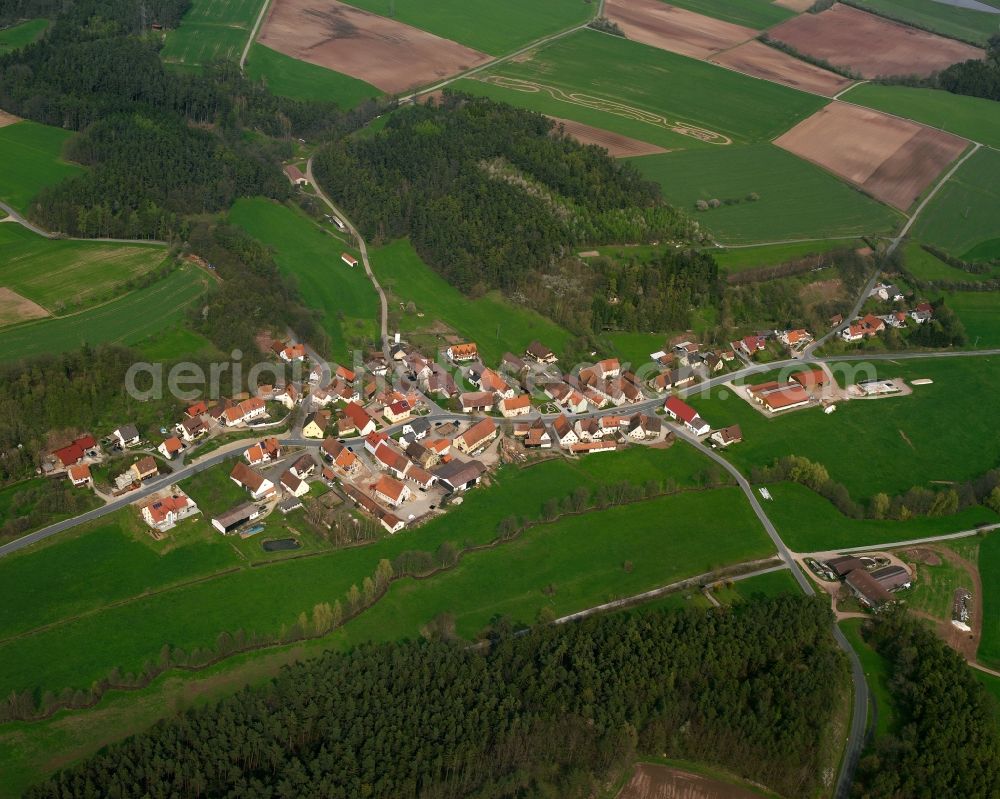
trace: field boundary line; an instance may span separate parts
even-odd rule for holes
[[[864,546],[855,546],[843,548],[834,548],[835,552],[849,553],[884,550],[894,548],[967,538],[983,533],[989,533],[1000,529],[1000,523],[995,523],[956,532],[900,541],[888,542]],[[797,553],[803,555],[810,555],[814,553]]]
[[[271,0],[263,0],[263,4],[254,24],[251,28],[248,38],[239,60],[239,70],[244,73],[246,59],[252,46],[256,39],[264,18],[271,5]]]

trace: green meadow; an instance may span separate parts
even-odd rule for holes
[[[874,723],[874,732],[877,737],[892,732],[895,721],[896,711],[889,686],[890,682],[889,665],[885,658],[877,652],[862,638],[861,629],[866,620],[860,619],[848,619],[839,623],[840,628],[860,659],[866,678],[875,708],[875,719],[869,719],[870,724]]]
[[[43,188],[57,183],[82,171],[81,167],[68,163],[62,159],[62,153],[67,141],[73,134],[69,131],[28,121],[23,121],[0,128],[0,163],[4,164],[0,175],[0,199],[22,213],[26,211],[31,200]]]
[[[963,257],[979,245],[990,242],[990,249],[1000,256],[1000,214],[996,213],[1000,205],[1000,151],[984,147],[971,156],[939,191],[915,223],[912,234],[915,239],[933,244],[958,257]]]
[[[983,603],[983,621],[982,636],[978,652],[979,659],[994,668],[1000,668],[1000,533],[994,532],[983,538],[980,544],[978,565],[984,592]]]
[[[359,258],[358,252],[326,232],[300,211],[263,198],[237,200],[228,217],[255,238],[273,248],[278,267],[296,279],[305,303],[323,313],[322,325],[330,337],[332,354],[344,359],[355,345],[371,345],[371,340],[377,336],[378,298],[360,263],[353,270],[341,260],[341,254],[346,251]]]
[[[477,76],[454,83],[456,89],[485,95],[540,112],[579,121],[673,149],[707,148],[716,151],[726,148],[725,144],[708,144],[696,138],[672,132],[671,127],[693,125],[732,139],[736,143],[767,142],[825,105],[824,99],[621,38],[589,30],[572,34]],[[547,90],[524,92],[482,82],[493,75],[539,84],[563,93],[557,99]],[[608,100],[626,106],[618,114],[581,105],[572,95],[585,94],[606,105]],[[633,119],[637,111],[666,118],[666,125]]]
[[[44,34],[50,23],[48,19],[32,19],[5,29],[0,30],[0,55],[22,48],[26,45],[36,41]]]
[[[1000,32],[1000,15],[961,7],[938,0],[856,0],[856,4],[876,13],[951,37],[984,45],[990,36]],[[1000,4],[993,0],[978,0],[985,4],[1000,10]]]
[[[906,270],[919,280],[931,281],[960,282],[964,283],[995,279],[1000,273],[1000,268],[980,274],[970,272],[951,266],[924,249],[916,242],[908,242],[904,248],[904,261]]]
[[[348,0],[352,5],[424,30],[492,55],[501,55],[545,36],[585,22],[596,14],[597,6],[583,0],[510,0],[500,3],[489,0],[436,0],[432,3],[421,0]]]
[[[733,273],[783,264],[801,258],[843,248],[858,248],[863,246],[863,242],[854,238],[833,238],[784,244],[762,245],[713,250],[712,255],[723,270]]]
[[[760,30],[771,27],[796,15],[794,12],[776,5],[770,0],[670,0],[672,5],[737,24]]]
[[[239,59],[264,0],[192,0],[191,6],[183,18],[178,29],[168,32],[161,56],[165,62],[185,67],[199,67],[214,61],[230,61]]]
[[[956,312],[966,328],[969,346],[977,348],[1000,348],[1000,292],[983,292],[965,291],[947,293],[946,303]]]
[[[828,501],[806,487],[793,483],[778,483],[767,486],[774,500],[764,503],[765,510],[786,543],[794,552],[812,552],[890,543],[947,534],[975,529],[980,524],[1000,523],[1000,517],[988,509],[976,506],[950,516],[913,518],[905,521],[853,519],[844,516]]]
[[[992,100],[955,94],[941,90],[864,83],[858,84],[840,98],[847,102],[851,102],[917,121],[993,147],[1000,147],[1000,104]]]
[[[353,108],[368,99],[379,97],[383,94],[379,89],[355,78],[296,59],[254,42],[246,64],[246,72],[251,79],[264,81],[271,93],[300,100],[317,100],[333,102],[343,109]]]
[[[808,238],[856,236],[889,231],[902,221],[901,215],[840,181],[825,171],[773,145],[764,144],[684,151],[630,159],[644,176],[659,183],[667,199],[686,210],[704,227],[712,231],[721,242],[738,244]],[[718,199],[724,204],[720,207],[699,212],[694,209],[696,201]],[[752,193],[758,196],[757,200],[748,199]]]
[[[159,245],[129,245],[109,243],[46,239],[19,225],[0,224],[0,246],[4,255],[0,268],[0,284],[39,304],[54,314],[85,306],[110,296],[115,290],[132,279],[149,272],[164,262],[167,256],[166,249]]]
[[[768,598],[780,596],[801,594],[801,589],[789,569],[784,568],[777,570],[751,577],[715,585],[712,591],[714,597],[722,604],[729,605],[744,602],[763,597]]]
[[[826,466],[832,478],[845,484],[855,500],[866,500],[877,492],[900,493],[915,485],[932,487],[938,481],[960,481],[970,479],[1000,465],[1000,438],[983,435],[981,424],[953,424],[954,419],[981,419],[984,397],[993,397],[1000,388],[1000,359],[988,357],[909,360],[868,364],[832,364],[835,375],[848,368],[853,380],[872,377],[932,378],[934,384],[914,387],[913,395],[838,402],[836,412],[827,416],[818,408],[806,408],[768,419],[728,389],[717,390],[707,399],[694,392],[689,401],[714,428],[740,423],[744,441],[725,450],[726,457],[746,473],[755,465],[767,466],[786,454],[801,455]],[[877,469],[858,468],[867,457],[877,461]]]
[[[180,268],[150,286],[131,292],[120,298],[78,313],[58,318],[44,319],[0,330],[0,360],[12,360],[45,353],[60,353],[88,344],[114,343],[135,345],[177,327],[184,317],[188,308],[206,289],[206,278],[193,268]],[[183,351],[170,354],[178,358],[189,353]]]
[[[920,563],[914,564],[911,558],[904,551],[897,553],[914,569],[916,578],[910,588],[904,590],[898,595],[905,601],[908,608],[921,612],[941,621],[949,621],[952,617],[953,602],[956,590],[960,588],[973,589],[973,584],[968,572],[963,568],[944,558],[939,564],[931,565]],[[974,537],[967,540],[974,543],[979,540]]]
[[[408,240],[399,240],[369,252],[372,268],[382,287],[392,295],[390,313],[400,313],[402,331],[410,333],[431,327],[435,321],[440,321],[452,328],[462,337],[477,343],[481,355],[486,363],[497,363],[506,350],[520,355],[534,339],[539,339],[559,355],[571,337],[570,333],[535,311],[515,304],[496,291],[474,299],[468,298],[448,283],[422,261]],[[400,306],[411,302],[416,306],[416,313],[410,313]],[[429,344],[444,345],[436,339]]]
[[[19,621],[22,609],[17,598],[6,623],[23,631],[27,625],[50,625],[34,633],[0,643],[0,684],[5,692],[26,682],[49,687],[88,685],[117,665],[125,671],[139,670],[147,659],[155,659],[165,642],[186,649],[212,645],[219,632],[240,630],[274,633],[319,602],[343,599],[348,588],[373,572],[378,561],[412,549],[434,552],[445,541],[462,548],[492,541],[498,522],[512,513],[538,519],[547,498],[567,498],[580,484],[594,488],[627,480],[637,483],[672,478],[681,486],[694,486],[708,464],[697,451],[679,444],[667,451],[636,447],[619,454],[575,462],[554,459],[529,468],[504,468],[489,489],[470,492],[461,506],[415,530],[382,539],[370,545],[326,552],[312,557],[226,572],[228,555],[215,543],[221,540],[202,519],[191,527],[202,531],[176,543],[176,548],[193,547],[188,553],[173,555],[175,566],[153,566],[148,554],[137,549],[124,532],[87,533],[78,544],[67,538],[19,558],[34,558],[28,571],[34,575],[56,570],[93,535],[108,560],[76,558],[75,579],[81,587],[30,611]],[[698,574],[707,564],[725,564],[730,554],[738,560],[758,551],[766,539],[754,520],[750,531],[743,524],[749,513],[741,496],[732,488],[649,501],[637,506],[566,518],[552,525],[553,537],[545,537],[547,555],[565,548],[563,570],[580,564],[573,552],[579,537],[594,536],[594,551],[615,553],[618,540],[633,541],[634,572],[624,571],[622,562],[595,564],[598,573],[622,573],[623,590],[631,590],[632,574],[639,573],[653,585],[669,582],[659,570],[658,548],[667,546],[676,558],[691,557],[677,566]],[[191,486],[192,497],[212,509],[213,496],[220,507],[229,501],[216,494],[231,464],[214,467],[220,474]],[[636,526],[636,538],[629,538],[616,523],[602,522],[634,507],[656,508],[664,512],[628,515]],[[477,556],[499,575],[509,574],[504,545]],[[136,574],[105,578],[105,570],[135,556]],[[726,516],[730,532],[712,538],[706,532],[719,511]],[[176,586],[182,578],[201,576],[213,568],[223,568],[211,578]],[[598,596],[612,586],[580,586]],[[676,550],[663,536],[679,539]],[[568,570],[559,580],[574,580]],[[696,537],[687,535],[695,526],[700,532]],[[37,590],[53,583],[45,579]]]

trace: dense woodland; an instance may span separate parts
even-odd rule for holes
[[[687,237],[690,231],[686,217],[663,202],[657,185],[643,180],[631,166],[613,161],[601,148],[584,146],[567,137],[553,134],[553,123],[544,116],[484,99],[446,92],[440,106],[417,106],[394,113],[379,136],[338,141],[322,151],[316,163],[318,177],[361,228],[364,235],[377,242],[408,235],[423,259],[464,292],[498,288],[514,291],[531,272],[545,272],[574,246],[590,242],[638,242]]]
[[[990,37],[986,60],[971,60],[950,66],[930,79],[933,86],[958,94],[967,95],[1000,101],[1000,33]]]
[[[875,746],[860,763],[853,794],[864,799],[939,799],[943,797],[1000,797],[1000,710],[960,657],[919,620],[900,611],[868,628],[867,639],[888,662],[890,691],[899,721],[894,731],[878,739]]]
[[[498,629],[486,651],[475,651],[445,640],[368,645],[292,666],[266,688],[247,689],[213,707],[191,711],[111,748],[26,793],[29,799],[105,796],[216,797],[440,797],[589,797],[603,781],[629,767],[638,753],[662,754],[717,763],[790,796],[808,795],[820,784],[821,753],[830,747],[829,710],[845,701],[847,669],[829,634],[830,612],[825,602],[788,597],[744,604],[733,610],[650,612],[602,617],[571,625],[539,628],[520,638]]]

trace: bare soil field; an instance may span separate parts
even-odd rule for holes
[[[363,80],[390,94],[401,92],[442,79],[489,61],[490,56],[441,37],[333,0],[274,0],[259,38],[260,43],[289,56]]]
[[[758,33],[754,29],[738,25],[672,6],[658,0],[607,0],[604,11],[606,17],[619,25],[627,38],[661,49],[704,60],[718,52],[754,37]]]
[[[834,101],[775,140],[775,144],[798,156],[821,166],[862,189],[877,199],[905,211],[934,182],[944,169],[962,153],[968,143],[965,139],[875,111]]]
[[[2,128],[20,121],[21,119],[0,109],[0,128]]]
[[[3,326],[50,316],[49,312],[41,306],[8,288],[0,287],[0,326]]]
[[[562,126],[566,134],[583,144],[594,144],[606,149],[612,157],[617,158],[667,153],[668,150],[659,146],[621,135],[617,133],[570,120],[556,117],[550,117],[558,126]]]
[[[832,97],[852,84],[852,80],[784,53],[757,40],[753,40],[721,53],[711,58],[713,62],[750,75],[812,93]]]
[[[616,799],[759,799],[760,794],[732,784],[666,766],[647,764],[638,764],[631,779],[618,794]]]
[[[925,77],[956,62],[983,58],[985,54],[982,49],[879,17],[842,4],[836,4],[829,9],[818,14],[803,14],[778,25],[767,32],[770,37],[791,46],[800,52],[861,74],[865,78],[898,75],[916,75]]]

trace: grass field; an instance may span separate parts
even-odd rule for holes
[[[730,584],[723,584],[713,591],[713,595],[720,603],[728,605],[763,597],[768,598],[786,595],[801,595],[801,589],[790,571],[785,568],[778,570],[735,581]]]
[[[520,356],[533,339],[538,339],[560,354],[571,334],[550,320],[527,308],[515,305],[496,291],[475,299],[469,299],[448,283],[421,260],[408,240],[399,240],[370,252],[372,268],[384,289],[392,294],[390,313],[400,312],[399,303],[413,302],[422,317],[402,312],[401,325],[403,331],[409,333],[430,327],[437,319],[455,329],[460,336],[476,342],[485,363],[497,363],[505,351],[509,350]],[[428,344],[438,346],[444,345],[431,334]]]
[[[248,495],[244,490],[230,479],[229,475],[233,467],[234,461],[226,461],[219,465],[199,473],[181,482],[180,487],[189,496],[193,497],[202,510],[204,519],[208,520],[238,505],[248,501]]]
[[[152,270],[164,262],[167,256],[166,249],[158,245],[131,245],[46,239],[19,225],[0,224],[0,249],[3,253],[3,262],[0,266],[0,284],[39,304],[55,314],[84,307],[109,296],[123,284]]]
[[[771,27],[789,18],[796,16],[794,12],[776,5],[770,0],[671,0],[671,5],[748,27],[760,30]]]
[[[905,245],[904,251],[906,268],[917,279],[929,281],[972,282],[993,279],[1000,275],[1000,268],[981,274],[967,272],[949,265],[928,252],[915,242],[910,242]]]
[[[0,333],[0,360],[12,360],[44,353],[58,353],[78,348],[83,344],[95,345],[103,343],[138,344],[151,337],[175,328],[193,302],[204,293],[206,281],[202,273],[190,268],[182,268],[150,286],[130,293],[121,298],[73,315],[52,319],[46,319],[9,328]],[[187,354],[182,351],[171,355],[178,357]]]
[[[659,183],[667,199],[686,210],[722,242],[737,244],[830,236],[854,236],[891,230],[903,220],[901,215],[840,181],[825,171],[771,144],[759,144],[688,151],[641,157],[630,160],[646,177]],[[738,202],[703,212],[694,211],[695,201],[714,199]],[[752,192],[760,196],[755,202],[746,199]]]
[[[899,594],[900,598],[905,600],[907,607],[927,614],[938,620],[949,621],[952,617],[952,609],[955,589],[962,588],[972,590],[974,586],[967,571],[943,558],[941,564],[929,565],[921,563],[914,564],[904,553],[897,553],[915,569],[916,578],[912,586]]]
[[[596,14],[596,5],[582,0],[507,0],[503,4],[489,0],[436,0],[432,4],[421,0],[345,0],[352,5],[461,43],[478,50],[494,55],[501,55],[542,37],[585,22]]]
[[[19,49],[37,40],[44,34],[50,23],[48,19],[34,19],[26,21],[14,26],[0,30],[0,55]]]
[[[186,649],[212,644],[221,630],[274,632],[317,603],[342,598],[348,588],[373,572],[378,561],[414,549],[434,552],[446,540],[461,546],[486,543],[494,538],[497,523],[513,511],[537,519],[547,498],[569,496],[580,484],[594,487],[627,479],[639,484],[651,479],[673,478],[681,485],[693,485],[708,463],[692,448],[678,445],[666,451],[636,448],[606,458],[572,462],[558,458],[527,469],[506,468],[490,489],[472,492],[462,505],[413,532],[382,539],[370,545],[221,574],[212,579],[124,602],[0,645],[0,683],[6,692],[10,686],[23,685],[26,678],[43,685],[87,685],[117,664],[127,671],[138,669],[148,658],[156,658],[164,642]],[[214,475],[202,486],[191,486],[192,497],[210,509],[229,505],[222,495],[224,475]],[[581,529],[622,538],[619,530],[599,523],[600,516],[589,515],[566,520],[576,536]],[[83,585],[99,580],[103,566],[98,562],[77,560],[75,578]],[[727,545],[700,535],[700,556],[709,561],[728,552]],[[58,542],[38,552],[37,570],[64,560]],[[651,514],[644,545],[652,546],[655,531],[684,529]],[[192,574],[200,574],[210,551],[203,549],[188,556]],[[86,602],[79,598],[64,600],[81,612],[95,608],[92,594]],[[28,614],[28,619],[54,621],[54,612],[40,609]],[[135,583],[150,579],[151,571],[143,566],[135,577],[120,578]],[[198,528],[209,538],[218,538],[202,520]],[[725,510],[729,518],[739,520],[744,510]],[[724,497],[729,488],[697,497]],[[173,583],[180,573],[163,569]],[[650,574],[637,560],[635,572]],[[20,609],[17,604],[9,618],[16,619]],[[66,605],[57,605],[57,613],[66,614]],[[754,531],[754,546],[763,533]],[[100,588],[81,588],[80,591],[99,592]],[[671,518],[685,518],[680,512]]]
[[[179,325],[175,325],[144,339],[138,344],[138,348],[147,359],[152,362],[165,362],[183,357],[192,358],[204,358],[221,357],[217,349],[208,339],[189,328]]]
[[[817,408],[800,410],[775,418],[766,418],[726,389],[725,400],[716,391],[710,399],[694,395],[689,401],[714,428],[736,423],[742,426],[744,442],[726,449],[726,457],[746,472],[753,465],[768,465],[783,455],[796,454],[824,464],[832,478],[845,484],[856,500],[868,499],[877,492],[902,493],[914,485],[930,485],[932,481],[960,481],[972,478],[1000,465],[1000,438],[983,435],[983,397],[993,397],[1000,389],[1000,361],[993,357],[972,357],[878,363],[875,374],[882,377],[931,378],[935,384],[916,387],[912,396],[863,401],[840,402],[835,414],[827,415]],[[877,463],[877,468],[859,469],[861,462]],[[969,424],[955,425],[953,419],[969,419]]]
[[[191,7],[182,20],[178,29],[168,32],[161,56],[165,62],[185,67],[198,67],[214,61],[231,61],[239,59],[264,0],[192,0]]]
[[[1000,152],[987,148],[982,148],[968,159],[941,189],[916,222],[912,234],[915,239],[934,244],[955,256],[963,257],[979,245],[986,243],[1000,256],[1000,215],[996,212],[1000,204]]]
[[[990,510],[980,507],[969,508],[951,516],[931,518],[915,518],[904,521],[855,520],[845,517],[829,502],[804,486],[792,483],[769,484],[768,489],[774,498],[772,502],[765,503],[765,510],[779,531],[782,538],[794,552],[814,552],[861,546],[884,544],[974,529],[979,523],[999,523],[1000,518]]]
[[[985,44],[990,35],[1000,32],[1000,15],[964,8],[938,0],[856,0],[856,4],[874,12],[955,38],[981,44]],[[1000,5],[994,0],[978,0],[985,4],[1000,9]]]
[[[840,622],[839,626],[860,659],[876,709],[875,736],[879,737],[893,731],[895,719],[895,711],[891,693],[889,689],[889,677],[888,662],[862,638],[861,630],[864,620],[858,619],[848,619]]]
[[[984,604],[982,636],[978,653],[979,660],[995,668],[1000,667],[1000,533],[995,532],[982,539],[979,550],[979,569],[984,591]]]
[[[253,44],[246,65],[247,74],[252,80],[264,80],[272,93],[301,100],[318,100],[335,102],[341,109],[353,108],[368,99],[381,96],[382,92],[375,87],[355,78],[319,66],[295,59],[257,43]]]
[[[782,244],[751,246],[729,249],[713,250],[712,255],[723,270],[733,273],[764,267],[779,265],[800,258],[843,248],[860,248],[864,243],[854,238],[842,238],[840,239],[823,239],[811,241]]]
[[[65,130],[28,121],[22,121],[0,129],[0,163],[4,163],[0,175],[0,199],[22,213],[26,211],[31,199],[43,188],[57,183],[82,171],[81,167],[62,161],[61,154],[67,141],[73,134]]]
[[[970,346],[984,348],[993,348],[1000,347],[1000,292],[952,292],[947,295],[946,300],[948,304],[958,315],[966,329]]]
[[[917,121],[993,147],[1000,147],[1000,108],[995,101],[956,94],[941,90],[864,83],[857,85],[840,98],[845,101],[851,102]]]
[[[339,358],[347,358],[351,344],[373,344],[372,338],[377,336],[378,298],[361,265],[352,270],[341,261],[341,253],[348,250],[357,257],[358,253],[326,233],[304,214],[291,208],[263,198],[237,200],[230,212],[230,220],[265,244],[274,248],[276,262],[283,271],[295,277],[307,305],[323,312],[323,326],[330,337],[332,354]]]
[[[665,118],[669,124],[655,124],[584,106],[565,94],[566,99],[555,99],[548,91],[524,92],[467,79],[456,83],[455,88],[500,99],[519,106],[600,127],[671,149],[707,148],[721,150],[724,144],[709,144],[668,130],[673,124],[694,125],[741,143],[769,141],[826,104],[827,100],[638,43],[588,30],[570,35],[514,61],[507,62],[485,73],[540,84],[565,93],[579,93],[622,104],[629,109],[621,112],[634,115],[636,111]]]

